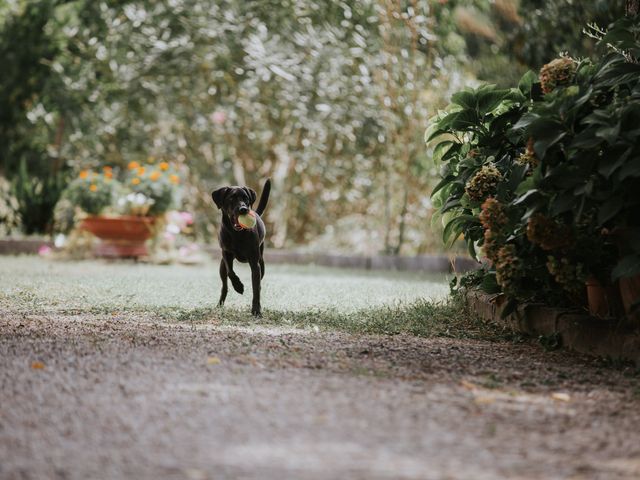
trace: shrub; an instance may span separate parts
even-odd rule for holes
[[[435,118],[427,136],[428,141],[435,141],[434,157],[442,163],[442,179],[431,196],[444,225],[444,241],[450,244],[462,234],[472,256],[486,259],[486,273],[482,283],[490,291],[506,293],[514,307],[516,300],[540,300],[555,303],[581,303],[585,280],[592,275],[603,284],[640,273],[640,195],[640,66],[636,60],[640,51],[638,19],[625,18],[616,22],[599,42],[610,48],[598,62],[556,59],[543,67],[538,78],[532,71],[525,74],[517,88],[502,90],[487,85],[455,94],[448,110]]]

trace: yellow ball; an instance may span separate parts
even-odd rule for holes
[[[239,215],[238,218],[238,222],[243,228],[247,229],[251,229],[255,226],[257,222],[256,217],[256,213],[252,210],[248,213],[243,215]]]

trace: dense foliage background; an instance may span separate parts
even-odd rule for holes
[[[528,68],[537,68],[562,51],[585,57],[593,56],[595,41],[580,32],[591,21],[604,28],[623,13],[624,2],[596,0],[577,5],[572,0],[462,0],[364,1],[138,0],[13,0],[0,5],[0,57],[4,62],[0,82],[0,219],[2,231],[51,231],[54,205],[69,179],[82,169],[104,166],[123,167],[132,161],[164,160],[179,164],[189,174],[182,208],[196,212],[197,234],[210,241],[219,218],[208,196],[215,187],[227,183],[246,184],[258,190],[267,176],[275,183],[267,218],[272,247],[297,246],[365,252],[416,253],[439,249],[440,233],[430,231],[431,204],[429,198],[437,172],[424,148],[423,133],[429,117],[447,104],[451,93],[481,80],[510,86]]]

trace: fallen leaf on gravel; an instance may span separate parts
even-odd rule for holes
[[[203,480],[207,478],[207,474],[203,471],[198,469],[193,468],[189,468],[184,471],[184,472],[189,479],[194,480]]]
[[[495,402],[496,398],[488,396],[478,396],[474,398],[474,402],[477,404],[490,404]]]
[[[35,361],[31,363],[31,368],[34,369],[43,369],[45,368],[45,364],[39,361]]]
[[[218,357],[214,356],[211,356],[207,358],[207,365],[217,365],[221,363],[221,361]]]
[[[468,381],[464,380],[463,379],[460,383],[463,387],[469,390],[474,390],[478,389],[478,386]]]
[[[555,392],[551,394],[551,398],[555,400],[565,402],[569,402],[571,399],[570,395],[567,394],[567,393]]]

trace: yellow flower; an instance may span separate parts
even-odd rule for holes
[[[145,171],[145,167],[138,167],[137,170],[137,175],[140,176],[144,175]]]
[[[87,170],[84,170],[80,172],[79,177],[81,179],[86,179],[88,177],[89,173]]]
[[[169,166],[169,163],[165,162],[161,162],[159,165],[160,169],[164,171],[168,170]]]
[[[134,185],[138,185],[140,183],[140,179],[138,178],[133,178],[131,181],[132,184]]]
[[[177,175],[173,174],[169,176],[169,178],[170,182],[174,184],[178,184],[180,182],[180,178]]]
[[[155,181],[159,179],[161,175],[162,174],[158,171],[153,171],[150,176],[149,178],[153,181]]]
[[[96,192],[98,189],[97,185],[93,184],[91,184],[89,188],[91,192]]]
[[[149,156],[147,159],[147,163],[154,163],[155,161],[155,157],[153,156]]]
[[[133,170],[140,167],[139,163],[134,161],[133,161],[128,164],[128,168],[129,170]]]

